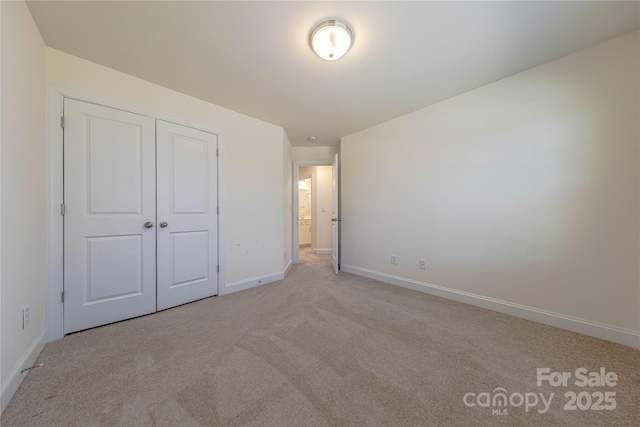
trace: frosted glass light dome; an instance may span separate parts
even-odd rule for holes
[[[309,42],[311,47],[317,55],[323,59],[330,61],[336,60],[343,56],[349,49],[352,43],[353,37],[353,32],[350,27],[346,24],[337,20],[325,20],[316,25],[312,30],[309,37]]]

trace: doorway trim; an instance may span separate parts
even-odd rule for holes
[[[319,160],[317,161],[294,161],[293,168],[293,217],[292,252],[293,264],[299,263],[299,231],[298,227],[299,207],[298,182],[299,182],[299,168],[307,166],[333,166],[333,160]]]
[[[218,295],[224,294],[225,284],[225,226],[225,177],[226,173],[225,164],[226,155],[225,146],[225,136],[223,131],[200,124],[180,119],[142,107],[100,97],[83,92],[49,83],[47,87],[46,136],[46,208],[45,267],[46,271],[45,314],[46,343],[64,337],[63,320],[63,304],[61,297],[63,286],[63,218],[61,211],[63,200],[63,130],[61,126],[61,119],[63,112],[64,99],[68,98],[130,112],[181,125],[217,135],[218,141],[218,244]]]

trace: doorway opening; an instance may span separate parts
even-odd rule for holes
[[[294,195],[293,260],[294,264],[301,262],[322,262],[331,268],[334,251],[334,241],[335,221],[337,207],[335,201],[334,164],[329,162],[294,163]]]
[[[312,244],[312,229],[314,216],[312,187],[313,185],[313,173],[308,170],[312,167],[305,167],[300,175],[298,183],[298,248],[311,248]]]

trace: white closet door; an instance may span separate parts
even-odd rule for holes
[[[64,332],[68,333],[150,313],[156,310],[156,222],[155,177],[155,119],[89,103],[65,99],[64,104],[65,127],[64,134]]]
[[[160,310],[218,294],[217,251],[218,232],[217,209],[217,136],[200,130],[158,120],[157,125],[157,215],[159,227],[157,231],[157,308]]]

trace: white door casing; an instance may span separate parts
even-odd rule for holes
[[[64,334],[156,311],[156,244],[155,227],[156,217],[155,182],[155,120],[149,117],[65,98],[64,105],[65,122],[64,177],[64,286],[65,294],[64,317]],[[145,228],[145,223],[151,224],[152,228]]]
[[[157,120],[157,217],[158,221],[157,236],[157,309],[160,310],[218,294],[218,268],[217,161],[217,135],[164,121]]]
[[[341,220],[339,217],[339,192],[338,159],[338,154],[335,154],[332,169],[332,195],[333,201],[332,224],[332,262],[335,274],[339,274],[339,223]]]

